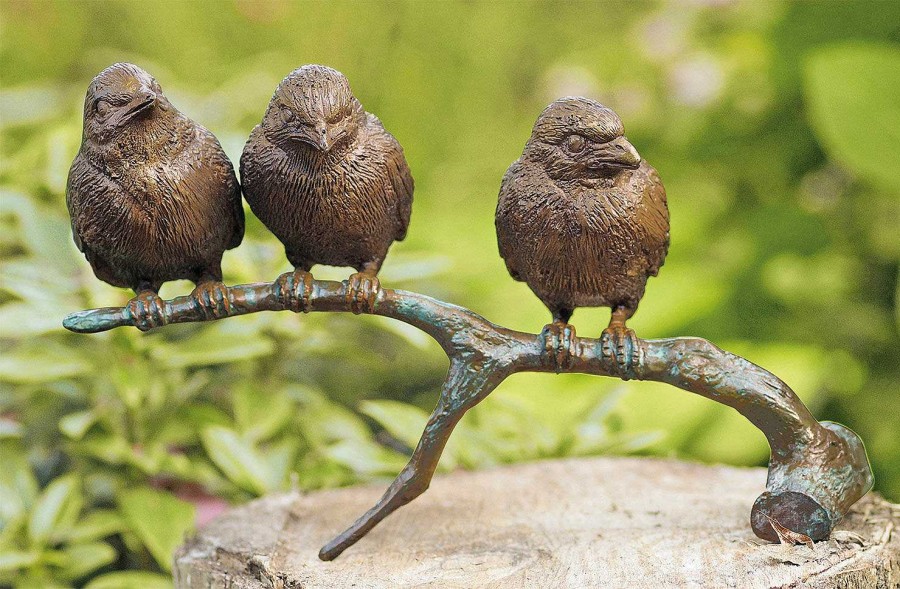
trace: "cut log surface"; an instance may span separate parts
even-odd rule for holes
[[[373,505],[384,491],[384,485],[269,496],[232,510],[207,526],[180,548],[175,558],[175,584],[178,589],[396,588],[401,587],[477,588],[718,587],[759,588],[787,587],[900,588],[900,508],[871,493],[855,505],[828,540],[810,547],[767,544],[753,536],[749,522],[750,507],[765,485],[766,471],[642,458],[595,458],[537,462],[476,472],[459,472],[437,477],[425,495],[395,513],[332,563],[319,561],[318,549]]]

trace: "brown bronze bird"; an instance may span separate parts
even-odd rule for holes
[[[634,336],[625,323],[636,311],[648,278],[657,274],[664,261],[669,243],[669,220],[665,190],[655,169],[642,159],[625,137],[621,120],[611,109],[584,97],[566,97],[553,102],[540,114],[521,157],[509,167],[501,186],[495,219],[500,253],[514,279],[525,282],[553,314],[553,323],[544,328],[545,344],[559,369],[574,355],[574,328],[567,323],[576,307],[609,306],[612,310],[611,320],[603,335],[603,353],[617,361],[619,366],[627,370]]]
[[[158,82],[144,70],[132,64],[117,63],[100,72],[89,85],[84,106],[83,140],[68,177],[67,200],[75,243],[90,263],[96,276],[111,285],[132,288],[137,295],[126,307],[142,331],[164,324],[163,303],[157,294],[162,283],[180,278],[195,281],[194,298],[209,316],[221,316],[227,304],[222,278],[221,263],[223,252],[240,244],[245,229],[240,189],[232,165],[214,135],[179,112],[163,94]]]
[[[297,310],[306,310],[313,277],[308,273],[314,264],[354,267],[357,271],[348,281],[347,298],[354,312],[372,311],[379,286],[377,274],[393,241],[404,239],[409,224],[414,184],[401,147],[376,116],[366,112],[352,93],[344,74],[322,65],[306,65],[290,73],[277,87],[260,124],[254,128],[241,157],[240,168],[245,197],[253,211],[284,245],[288,260],[296,269],[278,279],[283,293]]]

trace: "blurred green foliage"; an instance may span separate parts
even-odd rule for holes
[[[789,383],[820,418],[844,422],[862,435],[875,466],[877,490],[900,500],[900,367],[898,266],[900,240],[900,3],[852,2],[541,3],[419,3],[161,2],[57,2],[0,0],[0,504],[0,583],[26,587],[166,587],[171,552],[187,532],[231,503],[290,486],[309,489],[393,476],[418,436],[447,366],[441,352],[426,336],[401,324],[368,316],[260,314],[207,325],[176,325],[148,335],[125,329],[94,336],[67,334],[59,327],[63,315],[83,308],[124,304],[129,294],[98,282],[71,242],[64,204],[66,172],[81,138],[81,100],[90,78],[113,61],[134,61],[155,75],[175,105],[216,133],[234,161],[282,76],[303,63],[322,62],[347,73],[358,97],[403,143],[418,185],[409,237],[393,248],[381,276],[384,283],[454,301],[512,328],[537,332],[550,316],[525,286],[510,280],[496,251],[492,217],[501,176],[520,151],[542,106],[562,94],[592,95],[619,112],[630,137],[666,182],[672,217],[672,246],[665,268],[652,282],[632,325],[642,337],[700,335],[769,369]],[[765,464],[768,452],[763,436],[735,412],[664,385],[614,382],[585,376],[516,375],[462,421],[441,467],[468,467],[553,456],[640,451],[737,464]],[[225,256],[226,283],[270,280],[288,267],[277,241],[250,215],[245,243]],[[574,315],[581,335],[599,335],[609,311],[589,308]],[[162,289],[165,297],[187,292],[191,285],[173,282]],[[347,270],[321,268],[316,276],[341,279]]]

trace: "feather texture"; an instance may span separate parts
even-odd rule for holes
[[[404,238],[409,224],[414,184],[401,146],[374,115],[365,112],[352,95],[342,73],[320,66],[304,66],[287,77],[276,91],[263,122],[254,129],[241,157],[240,168],[245,197],[254,213],[283,242],[289,262],[306,271],[316,264],[353,267],[360,270],[369,265],[379,268],[392,242]],[[332,136],[338,137],[332,145],[328,143]]]
[[[143,284],[156,290],[163,282],[179,279],[198,281],[202,278],[221,280],[220,264],[223,252],[240,244],[244,230],[244,219],[239,185],[232,166],[217,140],[209,131],[178,112],[164,97],[152,77],[135,66],[118,64],[99,74],[88,93],[85,111],[85,137],[70,170],[66,195],[75,243],[84,254],[99,278],[113,285],[136,289]],[[133,117],[110,131],[110,115],[104,122],[93,106],[99,96],[123,95],[137,92],[139,86],[156,97],[145,115]],[[107,75],[110,69],[126,71],[115,71],[116,77]]]
[[[645,161],[636,160],[633,169],[620,167],[613,157],[626,158],[621,126],[607,120],[612,110],[599,111],[590,100],[578,99],[584,102],[566,104],[566,128],[560,128],[560,116],[552,117],[552,133],[540,119],[522,157],[511,165],[502,181],[495,219],[499,249],[513,278],[525,282],[554,314],[570,314],[576,307],[587,306],[625,307],[633,313],[643,295],[648,277],[657,275],[666,255],[669,241],[669,221],[665,191],[656,170]],[[613,129],[609,137],[599,138],[593,148],[585,129]],[[609,142],[617,142],[615,150],[608,147]]]

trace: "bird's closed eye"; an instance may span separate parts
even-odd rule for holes
[[[294,114],[292,110],[284,106],[281,106],[279,114],[282,122],[286,123],[290,123],[294,118]]]
[[[96,111],[99,116],[104,117],[108,114],[111,108],[110,104],[104,100],[98,100],[95,106]]]
[[[335,124],[339,122],[345,118],[349,115],[349,111],[341,111],[329,117],[326,122],[329,124]]]
[[[580,135],[576,134],[571,134],[566,138],[564,143],[566,150],[572,153],[579,153],[583,151],[586,146],[586,141],[584,137]]]

